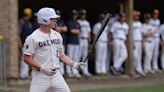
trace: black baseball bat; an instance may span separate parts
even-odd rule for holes
[[[90,49],[89,50],[89,51],[85,59],[83,60],[85,61],[81,61],[85,63],[92,52],[96,44],[96,43],[104,30],[107,25],[109,21],[112,17],[112,15],[108,13],[107,13],[105,17],[102,22],[102,24],[100,28],[97,36]]]

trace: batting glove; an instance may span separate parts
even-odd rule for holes
[[[55,74],[56,74],[57,71],[51,70],[53,69],[47,68],[44,64],[42,65],[41,66],[40,71],[49,76],[51,76]]]
[[[84,68],[86,65],[86,63],[82,62],[78,63],[74,63],[73,66],[73,67],[78,69],[81,68],[79,69],[84,69]]]

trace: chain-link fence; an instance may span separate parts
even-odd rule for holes
[[[7,81],[6,72],[6,41],[5,40],[1,40],[0,43],[0,85],[3,86],[7,85]]]

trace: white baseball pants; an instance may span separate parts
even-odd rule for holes
[[[29,68],[28,64],[25,63],[23,59],[24,58],[23,55],[22,55],[20,63],[20,77],[22,78],[29,77]],[[22,48],[22,52],[23,54],[23,50]]]
[[[164,69],[164,47],[163,45],[162,50],[161,61],[161,65],[163,71]]]
[[[107,46],[107,42],[103,42],[99,41],[96,43],[96,73],[107,73],[107,55],[108,51]]]
[[[79,61],[79,45],[69,44],[67,46],[67,53],[68,55],[73,61],[78,63]],[[66,68],[67,74],[71,75],[74,74],[78,74],[79,73],[77,69],[73,68],[69,67],[71,66],[66,66]]]
[[[140,73],[141,72],[143,72],[142,65],[141,61],[142,63],[141,58],[142,60],[142,50],[141,41],[140,41],[135,42],[134,40],[134,46],[133,50],[134,56],[134,66],[136,71]]]
[[[114,39],[113,42],[113,55],[114,53],[113,58],[113,63],[114,69],[115,67],[118,71],[120,69],[122,65],[125,61],[127,58],[127,49],[123,40],[118,39]]]
[[[70,89],[66,83],[63,77],[60,72],[59,70],[56,74],[55,74],[52,76],[48,76],[41,72],[37,71],[34,70],[32,75],[32,79],[30,87],[30,92],[47,92],[47,90],[51,87],[53,91],[54,92],[71,92]]]
[[[88,39],[80,39],[80,43],[79,54],[79,59],[82,59],[83,62],[86,57],[87,57],[88,51]],[[86,66],[84,70],[84,74],[88,74],[89,73],[88,70],[88,59],[86,62]]]
[[[145,54],[144,57],[144,61],[143,65],[144,71],[151,71],[152,69],[151,65],[152,57],[154,52],[153,51],[153,44],[155,43],[151,42],[144,42],[144,50]]]
[[[155,38],[153,44],[154,42],[153,47],[153,52],[152,65],[153,70],[159,70],[158,63],[159,49],[159,47],[160,39],[157,37]]]

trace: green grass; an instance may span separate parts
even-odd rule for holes
[[[164,92],[164,84],[160,84],[162,85],[158,85],[144,86],[131,87],[119,88],[106,88],[96,89],[92,89],[77,91],[78,92]]]
[[[0,92],[13,92],[15,91],[10,91],[0,90]]]

